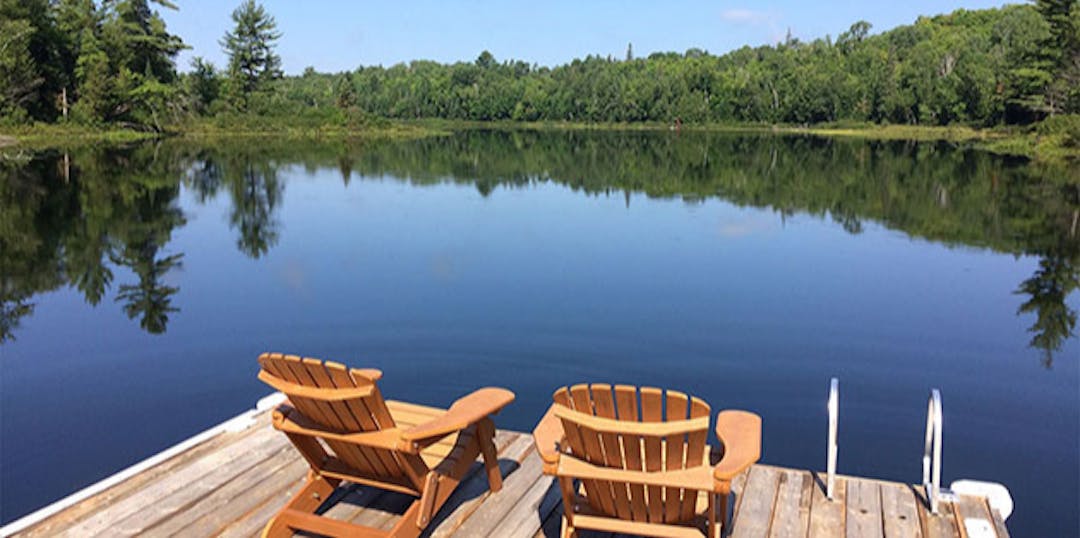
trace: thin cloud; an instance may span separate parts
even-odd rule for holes
[[[763,37],[767,42],[774,43],[782,42],[788,32],[780,25],[783,18],[781,14],[772,10],[767,11],[741,8],[724,9],[720,14],[720,18],[723,22],[733,25],[759,28],[764,32]]]
[[[737,8],[733,9],[728,9],[721,12],[720,16],[723,21],[731,23],[746,24],[756,24],[770,21],[772,17],[769,13],[748,9]]]

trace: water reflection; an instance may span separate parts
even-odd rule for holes
[[[542,182],[555,182],[589,194],[631,195],[638,191],[654,197],[678,197],[690,203],[716,197],[735,204],[772,209],[784,216],[807,214],[832,219],[850,233],[859,234],[868,220],[930,241],[1040,257],[1039,270],[1015,289],[1026,297],[1017,314],[1033,317],[1031,346],[1042,352],[1044,365],[1051,366],[1054,353],[1074,334],[1078,315],[1066,302],[1080,283],[1080,174],[1075,167],[1036,165],[933,143],[890,143],[708,134],[491,132],[477,131],[406,142],[299,142],[217,143],[212,149],[174,142],[68,153],[50,152],[29,159],[0,161],[0,342],[14,337],[20,320],[34,313],[34,295],[69,285],[79,290],[90,305],[98,305],[114,285],[114,268],[125,268],[136,280],[117,284],[115,300],[149,333],[165,332],[178,288],[167,284],[169,273],[181,265],[183,254],[169,250],[171,232],[186,223],[177,201],[182,184],[202,204],[227,194],[231,207],[228,219],[239,250],[253,259],[269,253],[284,231],[278,217],[284,194],[281,166],[299,165],[308,170],[336,169],[347,186],[355,175],[394,177],[418,185],[448,182],[472,185],[480,194]]]

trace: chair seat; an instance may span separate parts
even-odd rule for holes
[[[428,421],[445,413],[445,409],[392,400],[386,400],[386,405],[398,429],[404,430]],[[420,456],[428,466],[434,468],[444,461],[458,444],[459,438],[459,433],[454,433],[425,448],[421,451]],[[463,431],[460,435],[473,435],[473,429]]]

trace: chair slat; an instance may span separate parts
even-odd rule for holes
[[[332,440],[323,439],[341,461],[355,468],[378,475],[387,475],[386,470],[378,461],[371,449],[350,443]],[[285,364],[292,372],[297,383],[323,388],[334,388],[320,362],[313,359],[302,359],[297,356],[289,355],[284,358]],[[339,402],[329,402],[310,399],[311,402],[325,420],[324,426],[328,426],[339,431],[350,431],[348,426],[333,404]]]
[[[590,480],[582,480],[583,485],[586,489],[587,498],[591,492],[593,501],[589,504],[606,514],[614,515],[614,500],[610,484],[604,481]],[[584,449],[582,455],[583,459],[602,466],[605,462],[603,455],[601,442],[597,431],[578,424],[578,430]],[[571,386],[569,390],[575,411],[595,415],[595,409],[588,386],[584,384]]]
[[[640,421],[637,402],[637,392],[635,387],[626,385],[616,385],[614,390],[617,405],[618,419],[630,421]]]
[[[611,386],[606,384],[593,384],[590,389],[597,417],[616,419],[616,410]],[[600,438],[604,454],[604,461],[607,467],[619,469],[625,469],[625,462],[620,441],[620,435],[613,433],[601,433]],[[628,484],[623,483],[609,482],[613,495],[615,514],[621,519],[631,519]]]
[[[707,437],[708,433],[707,429],[691,431],[687,435],[685,468],[689,468],[704,464]],[[694,517],[696,510],[699,493],[695,491],[684,490],[679,520],[685,521]],[[693,396],[690,403],[689,418],[709,417],[710,409],[707,403]]]
[[[615,390],[615,397],[619,420],[638,421],[639,417],[637,401],[637,391],[635,387],[626,385],[616,385]],[[622,446],[625,459],[623,467],[629,470],[644,471],[642,437],[638,435],[627,434],[622,436]],[[647,500],[645,487],[640,484],[632,484],[628,487],[630,500],[632,520],[637,521],[647,521]]]
[[[382,429],[371,416],[367,402],[375,398],[382,400],[381,394],[375,392],[372,397],[349,400],[345,402],[347,422],[349,427],[361,431],[377,431]],[[403,471],[400,464],[395,455],[387,451],[368,447],[358,447],[372,466],[383,476],[401,477]],[[368,378],[351,374],[344,366],[338,363],[329,361],[324,364],[329,379],[335,387],[344,388],[359,386],[374,383]],[[393,427],[392,421],[389,427]]]
[[[662,390],[648,387],[640,389],[641,403],[641,422],[659,422],[663,421],[662,400]],[[644,436],[645,460],[645,470],[651,472],[660,471],[663,467],[663,444],[661,438],[657,436]],[[656,486],[649,486],[647,490],[648,498],[647,506],[648,512],[648,521],[652,523],[663,523],[663,488]]]
[[[686,444],[685,435],[681,434],[667,436],[665,440],[665,470],[680,470],[685,468],[685,454]],[[666,421],[672,421],[683,420],[687,418],[687,407],[689,400],[686,394],[677,391],[667,390],[666,395]],[[675,522],[679,521],[682,499],[683,489],[669,487],[664,490],[664,516],[665,522]]]
[[[574,422],[562,419],[565,437],[572,454],[581,458],[585,458],[586,450],[578,425]],[[599,494],[595,481],[582,481],[588,503],[594,510],[603,511],[599,501]],[[553,396],[555,403],[574,409],[574,399],[569,389],[561,387]]]

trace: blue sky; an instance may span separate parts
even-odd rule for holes
[[[421,0],[380,1],[264,0],[264,5],[276,18],[283,35],[278,47],[286,73],[296,74],[310,65],[321,71],[342,71],[362,65],[387,65],[415,59],[429,59],[444,62],[475,59],[482,50],[490,50],[499,61],[510,58],[551,66],[590,54],[624,56],[628,42],[633,44],[635,55],[642,56],[655,51],[683,51],[694,46],[718,54],[746,45],[774,44],[790,28],[794,36],[804,39],[839,34],[860,18],[872,22],[874,33],[914,21],[918,15],[944,13],[959,8],[999,7],[1003,0],[915,0],[872,2],[850,0],[684,1],[546,0],[528,3],[485,0],[449,1]],[[229,15],[240,0],[179,0],[180,11],[161,10],[171,32],[178,34],[194,49],[182,52],[178,65],[186,71],[191,57],[200,55],[223,67],[226,60],[217,41],[231,24]]]

